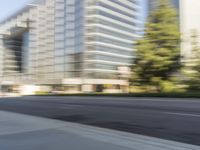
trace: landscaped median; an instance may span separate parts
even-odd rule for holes
[[[79,93],[75,94],[67,93],[61,94],[63,93],[56,94],[41,92],[42,93],[37,93],[33,96],[100,96],[117,97],[158,97],[175,98],[200,98],[200,92],[184,92],[168,93],[127,93],[123,94],[123,93],[116,94],[96,93]]]

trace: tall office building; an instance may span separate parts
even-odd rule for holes
[[[200,46],[200,10],[199,12],[200,5],[200,1],[198,0],[180,0],[180,11],[179,9],[180,17],[180,26],[182,37],[182,45],[181,43],[182,56],[186,57],[186,58],[191,55],[192,51],[192,45],[193,41],[191,38],[191,37],[195,31],[198,37],[199,45]]]
[[[181,55],[186,58],[191,55],[192,51],[192,43],[191,36],[193,32],[196,32],[200,40],[200,20],[197,18],[200,18],[200,10],[199,12],[200,5],[200,1],[198,0],[169,0],[174,8],[176,8],[178,13],[179,17],[177,18],[180,24],[180,30],[182,38],[181,47]],[[155,8],[158,2],[158,0],[148,0],[149,9],[149,13]]]
[[[137,34],[140,8],[138,0],[37,0],[16,13],[12,16],[0,23],[0,74],[2,87],[13,88],[22,85],[35,85],[52,87],[57,88],[61,88],[66,91],[82,91],[84,92],[117,90],[125,90],[128,85],[127,78],[129,74],[129,69],[134,57],[134,48],[133,50],[134,41],[138,36]]]

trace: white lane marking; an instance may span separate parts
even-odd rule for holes
[[[200,114],[193,114],[185,113],[181,113],[167,112],[163,112],[166,114],[170,115],[174,115],[185,116],[196,117],[200,117]]]

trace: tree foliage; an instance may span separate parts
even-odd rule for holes
[[[162,87],[166,85],[171,85],[171,75],[177,72],[180,67],[180,36],[179,29],[178,16],[175,8],[171,7],[169,0],[159,0],[158,5],[154,11],[150,15],[148,21],[146,25],[145,32],[143,37],[137,41],[136,46],[136,58],[132,67],[132,72],[133,72],[132,76],[130,80],[132,85],[147,86],[149,85],[154,86],[159,90],[165,89]]]

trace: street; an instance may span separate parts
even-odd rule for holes
[[[26,96],[28,97],[8,98],[0,98],[0,110],[27,114],[44,117],[67,121],[113,129],[133,133],[156,137],[191,144],[200,145],[200,103],[199,99],[154,98],[140,98],[106,97],[83,97],[41,96]]]

